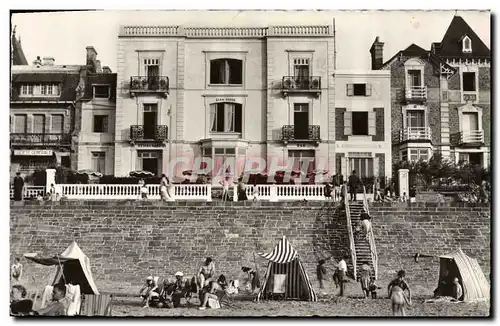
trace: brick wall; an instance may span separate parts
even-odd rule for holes
[[[210,256],[215,259],[217,270],[231,277],[238,277],[241,266],[253,264],[253,252],[270,252],[282,235],[286,236],[298,251],[310,278],[315,280],[315,267],[318,259],[340,254],[348,245],[345,220],[336,216],[333,204],[293,202],[271,203],[267,202],[227,203],[181,202],[171,203],[122,201],[108,202],[95,202],[11,205],[10,241],[11,263],[14,257],[29,252],[50,255],[62,252],[74,238],[91,260],[93,273],[98,287],[103,291],[133,291],[141,285],[141,279],[147,275],[171,276],[180,269],[187,275],[193,275],[205,257]],[[393,276],[395,269],[406,268],[410,280],[420,279],[434,286],[438,265],[436,259],[424,258],[417,264],[412,259],[416,252],[437,255],[447,253],[460,247],[468,254],[476,258],[488,276],[490,267],[490,210],[486,207],[453,206],[427,203],[423,204],[376,204],[371,209],[379,259],[380,275],[384,280]],[[26,274],[32,276],[42,285],[47,283],[54,268],[41,266],[23,260]],[[266,262],[257,256],[261,274],[265,271]]]

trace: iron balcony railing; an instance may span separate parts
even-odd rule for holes
[[[473,130],[471,131],[463,131],[458,133],[458,142],[461,146],[463,144],[484,143],[484,134],[483,130]]]
[[[405,141],[418,140],[431,140],[431,131],[430,127],[409,127],[401,130],[400,129],[399,140],[401,142]]]
[[[407,87],[405,91],[405,96],[407,100],[423,100],[427,99],[427,87],[425,86],[410,86],[412,87]]]
[[[309,125],[307,130],[296,129],[294,125],[284,125],[282,128],[282,141],[288,142],[291,141],[311,141],[320,142],[320,125]]]
[[[164,141],[168,139],[168,126],[164,125],[157,125],[152,127],[141,125],[130,125],[130,141],[145,141],[149,140],[154,141]]]
[[[307,76],[303,77],[291,76],[284,76],[282,81],[282,85],[283,91],[291,92],[296,91],[313,91],[317,92],[321,90],[321,77],[315,76]]]
[[[65,145],[71,145],[71,134],[67,133],[10,133],[10,141],[11,145]]]
[[[130,92],[163,92],[167,93],[169,90],[169,78],[165,76],[156,76],[152,77],[148,76],[131,76],[130,79]]]

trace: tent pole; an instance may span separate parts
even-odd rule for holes
[[[57,260],[58,258],[58,263],[60,268],[61,274],[64,281],[65,285],[67,284],[64,274],[64,271],[62,265],[60,261],[59,256],[60,255],[56,254]]]

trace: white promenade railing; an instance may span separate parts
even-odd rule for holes
[[[54,186],[58,195],[67,199],[104,200],[137,199],[141,199],[141,186],[137,184],[59,184]],[[325,200],[324,193],[324,186],[320,184],[316,185],[247,185],[245,190],[248,200],[265,200],[269,201],[306,200]],[[172,200],[197,200],[212,201],[212,185],[208,184],[178,184],[170,186],[169,191]],[[25,186],[24,198],[35,198],[38,194],[43,195],[46,193],[45,187],[41,187]],[[148,191],[147,199],[160,199],[160,185],[147,185]],[[234,185],[234,200],[237,201],[237,185]],[[13,187],[9,196],[13,199]]]
[[[24,188],[23,199],[34,198],[35,198],[39,195],[44,196],[46,191],[45,190],[46,186],[25,186]],[[14,198],[14,189],[12,186],[10,189],[10,198]]]

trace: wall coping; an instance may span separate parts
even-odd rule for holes
[[[162,202],[158,200],[145,201],[137,200],[62,200],[58,202],[49,202],[27,201],[17,202],[11,201],[10,205],[11,209],[18,207],[28,207],[32,208],[39,207],[80,207],[84,206],[131,207],[208,207],[269,207],[333,207],[338,206],[332,202],[316,201],[310,201],[306,202],[300,201],[281,201],[277,202],[261,201],[244,201],[240,202],[226,201],[228,202],[216,201],[209,202],[203,201],[188,201]],[[446,202],[442,203],[436,202],[421,202],[413,203],[409,202],[405,203],[398,202],[394,203],[386,202],[381,203],[370,203],[370,207],[375,208],[406,208],[410,209],[419,208],[481,208],[491,210],[491,205],[487,204]]]

